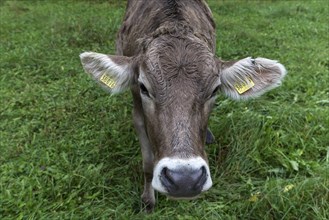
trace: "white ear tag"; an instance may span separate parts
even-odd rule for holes
[[[235,88],[239,94],[241,94],[247,91],[255,85],[253,81],[252,82],[251,78],[247,78],[247,81],[245,82],[238,83],[234,85]]]
[[[116,85],[116,84],[115,80],[108,75],[107,74],[103,74],[100,79],[100,81],[106,85],[111,89],[113,89]]]

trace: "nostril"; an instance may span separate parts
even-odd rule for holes
[[[210,175],[210,171],[207,162],[203,159],[199,157],[195,158],[182,159],[178,158],[162,158],[154,168],[152,183],[152,187],[156,190],[167,195],[171,197],[178,198],[193,198],[203,192],[209,189],[212,185],[212,180]]]
[[[171,191],[177,188],[177,184],[176,186],[175,181],[173,174],[174,175],[167,167],[164,167],[161,172],[161,178],[160,176],[162,184],[166,187],[168,191]]]
[[[201,192],[203,187],[206,182],[208,177],[207,175],[207,171],[204,165],[201,168],[194,170],[187,169],[171,170],[169,168],[165,167],[161,170],[160,180],[162,184],[167,190],[169,193],[176,194],[180,194],[180,193],[188,195],[189,193],[196,194]]]
[[[194,189],[201,189],[207,180],[207,174],[206,169],[203,165],[198,172],[198,175],[196,179],[197,179],[195,186],[194,184]]]

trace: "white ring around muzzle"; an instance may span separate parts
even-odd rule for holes
[[[212,185],[212,181],[210,173],[209,167],[205,160],[200,157],[190,158],[185,159],[177,158],[172,158],[166,157],[162,159],[156,164],[156,165],[154,169],[152,183],[152,187],[159,192],[167,194],[168,193],[164,186],[162,184],[160,178],[163,168],[167,168],[171,170],[177,170],[181,168],[186,168],[195,170],[200,169],[203,167],[205,167],[207,175],[207,179],[204,185],[203,184],[202,192],[208,190]]]

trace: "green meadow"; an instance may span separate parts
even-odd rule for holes
[[[326,0],[308,1],[255,1],[224,1],[208,0],[217,25],[217,56],[225,60],[238,59],[250,56],[279,60],[289,70],[282,86],[254,100],[238,102],[219,95],[209,123],[216,140],[214,144],[206,146],[214,186],[197,200],[185,201],[171,200],[156,192],[157,204],[153,214],[145,214],[140,201],[143,185],[142,162],[139,145],[132,123],[132,99],[129,92],[113,96],[108,95],[85,74],[80,63],[79,54],[86,51],[114,54],[116,33],[121,23],[125,9],[125,1],[114,0],[64,1],[18,1],[0,0],[0,219],[160,219],[309,219],[320,220],[329,219],[329,5]]]

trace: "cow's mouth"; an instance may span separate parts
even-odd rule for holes
[[[184,167],[180,167],[179,169],[172,170],[166,167],[162,168],[160,179],[161,183],[166,189],[169,195],[178,198],[187,198],[194,197],[200,194],[205,183],[207,179],[207,174],[206,170],[204,166],[200,167],[202,168],[196,169],[192,169]]]
[[[159,161],[154,170],[154,173],[152,183],[153,188],[161,193],[162,193],[173,199],[192,199],[196,198],[202,192],[207,190],[212,186],[212,181],[210,175],[209,168],[205,160],[200,157],[185,159],[171,158],[164,158]]]

